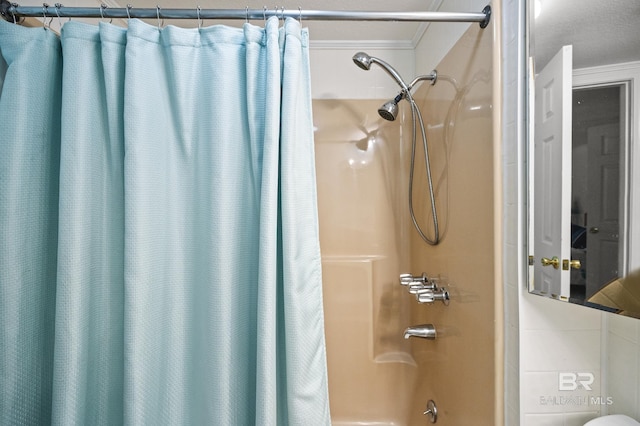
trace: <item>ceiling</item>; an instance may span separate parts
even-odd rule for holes
[[[640,0],[540,0],[540,13],[532,24],[532,53],[535,57],[537,71],[541,70],[563,45],[573,44],[573,68],[581,68],[640,60]]]

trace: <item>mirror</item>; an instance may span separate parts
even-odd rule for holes
[[[598,0],[532,0],[527,3],[528,10],[530,98],[529,119],[529,287],[530,293],[640,318],[640,164],[640,38],[636,35],[640,24],[640,2],[629,0],[603,3]]]

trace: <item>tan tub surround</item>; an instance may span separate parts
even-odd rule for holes
[[[400,147],[401,127],[380,120],[376,112],[381,101],[315,100],[313,106],[314,110],[315,136],[321,247],[323,258],[323,277],[326,333],[331,409],[334,425],[361,424],[408,425],[410,403],[416,377],[416,365],[410,353],[410,345],[401,335],[409,320],[409,300],[398,284],[398,271],[408,268],[409,246],[406,206],[406,174],[402,169]]]
[[[438,425],[448,426],[499,424],[500,415],[496,413],[496,390],[501,388],[501,376],[495,367],[495,357],[502,354],[496,350],[496,320],[496,300],[495,287],[497,266],[496,246],[500,244],[494,228],[494,220],[501,210],[495,207],[495,195],[499,190],[494,175],[494,161],[496,149],[493,136],[493,120],[492,31],[483,31],[473,25],[438,66],[438,82],[433,86],[424,83],[414,95],[420,107],[427,127],[432,174],[436,191],[441,240],[438,246],[428,246],[415,231],[411,232],[411,272],[417,274],[424,271],[433,276],[440,276],[442,284],[448,285],[451,301],[448,306],[438,303],[427,305],[411,301],[411,324],[434,323],[438,332],[437,340],[412,339],[412,353],[418,365],[418,378],[411,409],[412,424],[425,424],[420,411],[429,399],[435,399],[439,410]],[[428,234],[432,227],[423,161],[416,168],[416,182],[420,182],[414,196],[414,203],[419,221]],[[419,143],[418,158],[422,159],[422,150]]]
[[[408,181],[412,131],[410,105],[403,99],[399,117],[394,123],[380,119],[376,111],[385,100],[314,100],[314,111],[317,177],[318,187],[330,401],[333,425],[425,425],[429,420],[422,414],[429,399],[435,400],[439,412],[437,425],[501,425],[501,372],[494,367],[501,361],[501,332],[496,332],[498,304],[494,289],[501,256],[496,256],[497,238],[494,223],[501,210],[495,207],[497,191],[493,123],[492,31],[472,26],[438,67],[439,76],[435,86],[423,82],[414,94],[425,120],[438,207],[441,243],[436,247],[425,244],[413,228],[408,210]],[[400,272],[424,273],[438,276],[451,293],[451,303],[419,304],[398,281]],[[414,205],[419,222],[429,237],[433,233],[419,127],[414,186]],[[436,325],[437,339],[403,338],[405,328],[427,323]]]

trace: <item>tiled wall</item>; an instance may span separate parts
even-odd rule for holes
[[[636,319],[606,314],[605,321],[607,331],[603,336],[603,343],[607,348],[606,359],[603,364],[606,371],[606,380],[604,393],[612,399],[614,405],[607,407],[607,414],[625,414],[635,419],[640,419],[640,322]]]
[[[522,1],[512,0],[502,0],[502,36],[501,55],[502,59],[501,72],[502,96],[503,102],[501,126],[503,177],[503,249],[504,257],[503,270],[505,341],[504,363],[505,379],[505,425],[520,425],[520,342],[519,301],[520,288],[524,286],[524,230],[523,199],[524,177],[523,158],[524,152],[523,135],[525,130],[522,109],[513,107],[524,102],[523,95],[524,65],[520,59],[523,55],[524,43],[524,14]]]
[[[521,316],[521,425],[554,425],[581,426],[587,421],[600,415],[613,414],[625,414],[635,419],[640,419],[640,320],[601,312],[595,310],[527,294],[523,291],[520,302]],[[559,373],[586,372],[594,374],[593,391],[559,391]],[[572,397],[574,400],[563,400],[559,397]]]
[[[604,396],[601,373],[601,317],[599,313],[586,308],[527,294],[522,294],[520,306],[521,312],[521,399],[522,425],[583,425],[586,421],[599,415],[600,407],[592,404],[590,398]],[[591,393],[582,389],[570,390],[562,390],[560,386],[560,373],[584,373],[593,374],[594,380]]]

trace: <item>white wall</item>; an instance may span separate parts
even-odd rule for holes
[[[372,56],[378,57],[392,65],[404,79],[410,81],[414,75],[414,53],[412,49],[402,48],[382,48],[368,47],[364,48],[355,42],[348,42],[320,43],[311,41],[310,52],[312,95],[313,99],[387,99],[392,98],[399,92],[399,88],[393,79],[378,66],[374,66],[368,71],[362,70],[353,63],[352,56],[359,51],[364,51]]]
[[[457,23],[430,23],[423,26],[424,33],[416,35],[415,48],[407,47],[406,41],[395,46],[385,43],[385,47],[365,46],[361,43],[351,41],[329,42],[311,40],[310,48],[312,92],[313,99],[387,99],[395,96],[398,92],[398,87],[388,75],[378,67],[374,67],[368,72],[361,70],[352,63],[351,56],[361,50],[378,57],[390,63],[406,81],[411,81],[415,76],[429,73],[436,66],[470,26],[479,24]],[[459,12],[481,12],[490,0],[433,0],[429,10],[434,11]]]
[[[476,23],[472,24],[464,23],[427,23],[426,30],[417,44],[415,50],[416,74],[426,74],[438,64],[469,27],[471,25],[479,25]],[[445,12],[481,12],[487,4],[492,3],[488,0],[435,0],[432,6],[433,10]]]

